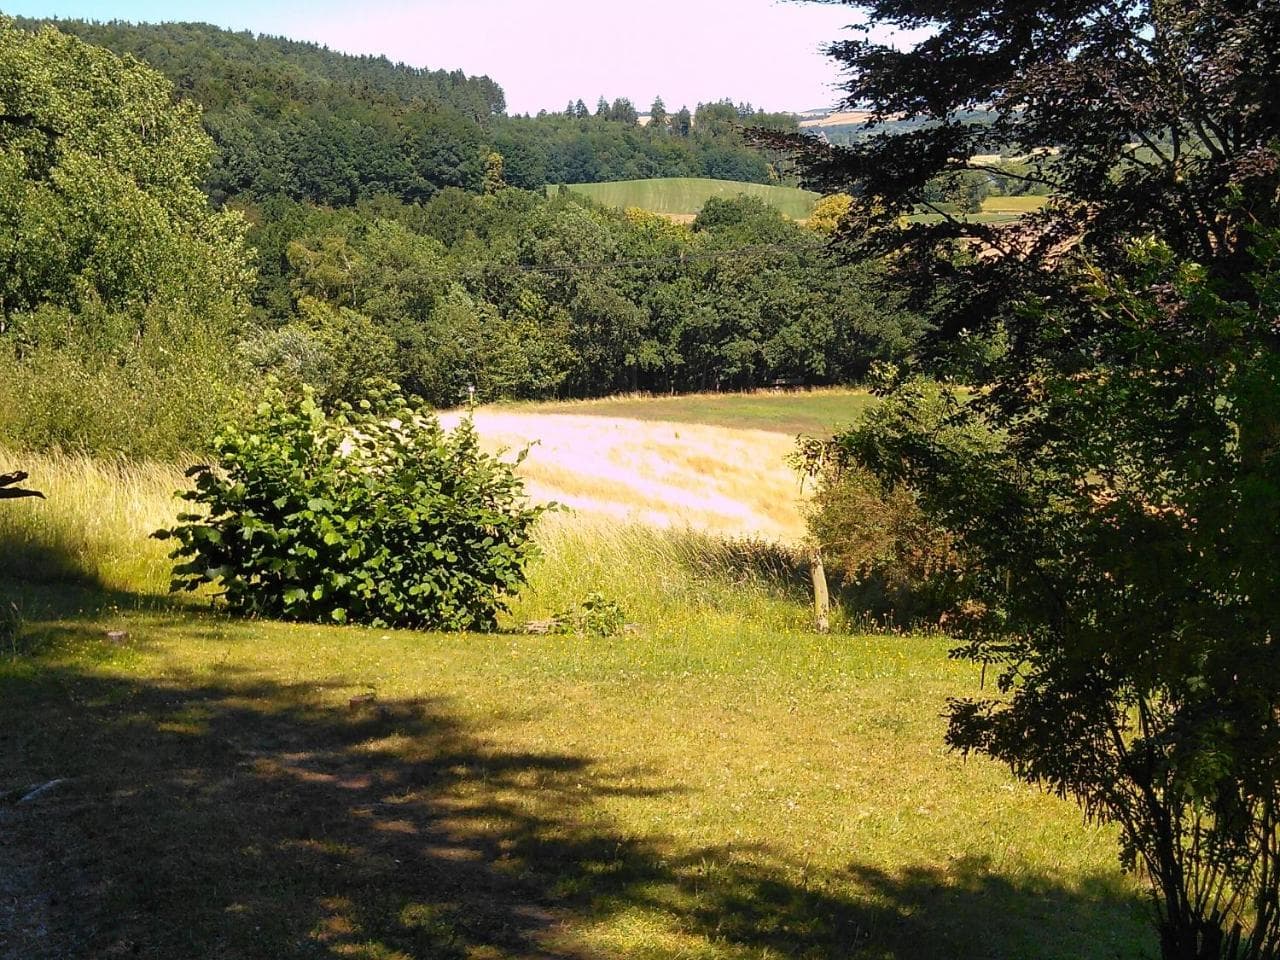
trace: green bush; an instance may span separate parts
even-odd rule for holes
[[[545,508],[527,506],[514,466],[482,452],[468,420],[447,434],[435,418],[394,391],[326,415],[308,390],[298,405],[272,389],[248,426],[227,428],[215,441],[219,465],[194,467],[195,488],[183,497],[206,508],[208,514],[182,514],[176,527],[156,536],[178,539],[173,588],[192,590],[210,582],[220,585],[230,606],[238,612],[297,620],[351,622],[382,626],[459,630],[493,628],[507,598],[525,582],[525,565],[535,552],[530,530]]]
[[[206,451],[219,423],[250,411],[251,403],[244,398],[251,388],[246,370],[233,354],[231,326],[206,314],[200,319],[175,317],[175,324],[130,331],[131,317],[102,311],[75,313],[59,307],[44,307],[35,313],[16,318],[8,334],[0,337],[0,444],[16,450],[87,453],[106,458],[121,456],[137,460],[173,460],[196,451]],[[104,319],[118,328],[111,331],[92,328]]]
[[[599,637],[612,637],[622,632],[626,625],[626,613],[618,602],[593,590],[581,602],[558,613],[555,618],[556,624],[555,632],[567,635],[581,635]]]
[[[955,537],[925,512],[918,491],[898,472],[902,468],[893,454],[904,436],[921,436],[934,456],[960,465],[980,462],[998,442],[993,433],[971,423],[960,424],[957,414],[966,403],[963,393],[926,379],[916,378],[904,382],[867,413],[859,424],[829,440],[804,440],[792,462],[816,484],[806,520],[812,541],[821,549],[825,562],[841,577],[847,605],[857,607],[857,612],[902,621],[947,619],[962,596],[962,578],[971,571],[971,561],[957,549]],[[981,473],[958,466],[955,473],[961,486]],[[881,376],[891,380],[897,373],[887,369]]]
[[[854,464],[840,466],[828,465],[817,475],[815,493],[805,512],[809,534],[821,551],[826,567],[840,578],[842,603],[859,613],[903,623],[919,620],[935,621],[944,615],[955,598],[956,580],[962,570],[952,537],[925,516],[914,493],[902,485],[888,488],[866,469]]]

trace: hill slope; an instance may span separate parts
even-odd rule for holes
[[[601,183],[568,185],[568,189],[605,205],[621,207],[636,207],[658,214],[679,217],[695,217],[712,197],[731,197],[743,194],[760,198],[792,219],[807,219],[820,195],[797,188],[701,178],[665,178]]]
[[[223,30],[206,24],[178,23],[144,24],[18,20],[18,26],[31,31],[47,25],[123,56],[132,55],[165,75],[173,83],[175,95],[199,103],[218,150],[205,186],[215,203],[241,194],[261,198],[278,195],[334,206],[347,205],[362,197],[390,194],[409,201],[427,199],[445,186],[480,190],[484,170],[486,121],[506,108],[502,89],[488,77],[474,78],[457,71],[416,69],[381,58],[348,56],[308,43]]]

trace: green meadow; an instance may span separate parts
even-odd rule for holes
[[[624,418],[637,420],[703,424],[741,429],[756,429],[795,435],[829,435],[858,417],[875,400],[867,391],[843,388],[791,391],[760,391],[752,393],[708,393],[673,396],[622,396],[563,403],[509,405],[516,410],[553,414],[560,413]]]
[[[708,200],[714,197],[727,198],[745,195],[762,199],[788,217],[797,220],[807,219],[820,196],[816,193],[798,188],[700,178],[660,178],[655,179],[568,185],[568,189],[604,205],[624,208],[635,207],[658,214],[684,218],[696,217]],[[554,192],[558,187],[548,186],[548,193]]]
[[[947,638],[931,634],[868,635],[840,622],[829,636],[811,632],[805,569],[783,548],[550,514],[537,534],[544,553],[498,635],[426,634],[229,619],[205,596],[167,598],[164,546],[146,535],[176,511],[177,467],[126,467],[74,457],[27,458],[50,500],[8,503],[0,514],[4,592],[24,621],[0,650],[1,926],[10,930],[0,956],[474,958],[697,958],[1138,957],[1153,950],[1142,897],[1116,864],[1114,832],[1084,824],[1076,806],[1022,785],[994,763],[951,755],[941,743],[946,698],[979,692],[977,668],[949,659]],[[522,628],[596,592],[622,605],[629,628],[614,637],[531,635]],[[799,396],[789,426],[826,417],[818,394]],[[715,417],[710,398],[688,409],[692,418]],[[43,797],[19,804],[33,786],[59,780]],[[739,398],[741,412],[786,397]]]

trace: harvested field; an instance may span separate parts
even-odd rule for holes
[[[475,413],[475,425],[487,449],[517,450],[536,442],[522,468],[533,500],[554,500],[586,515],[636,522],[661,528],[685,527],[729,537],[755,537],[793,542],[803,536],[799,478],[784,461],[795,445],[790,435],[760,430],[584,415],[531,413],[480,410]],[[455,412],[442,417],[448,427],[457,423],[462,415]]]

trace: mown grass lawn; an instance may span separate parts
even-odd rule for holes
[[[512,408],[533,412],[590,415],[763,430],[791,435],[829,436],[838,428],[855,422],[876,399],[866,391],[833,388],[797,391],[763,391],[751,393],[708,393],[677,396],[621,397],[562,403],[517,405]]]
[[[0,656],[0,794],[8,924],[4,957],[587,957],[702,958],[1134,957],[1150,946],[1140,900],[1116,868],[1112,833],[1084,826],[1075,808],[1016,783],[995,765],[950,756],[941,744],[945,698],[977,690],[975,671],[947,659],[945,639],[915,636],[815,636],[804,629],[804,607],[774,586],[746,584],[746,598],[683,566],[642,605],[638,631],[614,638],[427,635],[236,621],[155,600],[10,584],[30,621],[17,649]],[[12,804],[28,785],[68,779],[31,804]],[[106,629],[129,631],[121,646],[104,639]]]
[[[811,633],[803,564],[785,548],[552,515],[538,529],[543,555],[499,635],[440,635],[232,620],[198,601],[177,605],[164,596],[166,547],[146,534],[173,518],[178,469],[31,456],[19,458],[50,499],[9,504],[0,514],[0,600],[15,603],[26,623],[15,639],[0,639],[0,958],[357,958],[361,960],[608,958],[1134,958],[1155,953],[1138,889],[1118,872],[1114,832],[1084,825],[1075,806],[1019,784],[995,764],[951,756],[942,744],[946,698],[979,692],[979,673],[948,658],[945,637],[857,635],[841,622],[829,637]],[[621,603],[634,629],[612,638],[528,635],[519,628],[599,592]],[[34,785],[63,781],[30,803],[18,802]]]

